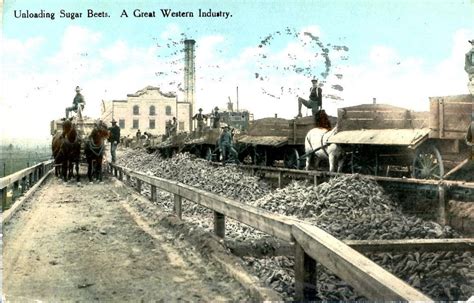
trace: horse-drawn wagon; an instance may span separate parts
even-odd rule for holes
[[[347,155],[346,159],[351,173],[359,173],[379,175],[388,175],[395,174],[403,176],[428,179],[442,179],[447,177],[467,163],[471,156],[471,150],[464,140],[466,130],[471,122],[471,114],[473,110],[473,99],[471,95],[457,95],[459,96],[436,97],[430,97],[430,112],[417,112],[394,106],[378,104],[368,104],[338,109],[337,133],[328,139],[328,143],[334,143],[343,148]]]
[[[75,163],[76,171],[76,180],[80,181],[79,168],[79,164],[83,162],[88,164],[88,176],[90,181],[92,181],[92,175],[95,174],[98,180],[102,180],[102,163],[105,150],[105,140],[110,135],[106,123],[82,116],[80,106],[76,115],[71,119],[60,119],[51,121],[52,151],[55,162],[57,176],[61,171],[61,175],[65,181],[69,180],[73,174],[73,166]]]
[[[250,126],[248,131],[241,134],[235,138],[237,149],[241,159],[248,157],[252,159],[252,164],[266,166],[282,165],[288,168],[302,168],[302,160],[305,148],[305,139],[308,132],[315,127],[314,117],[310,116],[306,117],[293,119],[289,120],[280,118],[265,118],[253,121]],[[330,128],[330,118],[322,111],[320,120],[321,126]]]

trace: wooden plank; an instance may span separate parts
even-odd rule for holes
[[[4,205],[2,205],[2,220],[3,224],[7,223],[12,217],[16,212],[19,208],[20,209],[24,202],[33,195],[36,191],[43,183],[48,177],[53,170],[51,169],[47,171],[46,171],[45,175],[40,179],[39,179],[37,183],[30,188],[27,193],[13,204],[9,210],[3,211],[4,209]],[[6,199],[6,189],[8,188],[4,188],[5,197]]]
[[[46,164],[50,164],[54,161],[52,160],[47,160],[49,161],[42,162],[30,167],[26,168],[15,173],[9,175],[5,177],[0,178],[0,189],[12,184],[17,181],[28,175]]]
[[[292,232],[296,240],[306,253],[327,268],[336,275],[354,287],[356,291],[367,297],[369,300],[384,301],[432,301],[431,299],[388,272],[355,250],[349,247],[329,234],[318,228],[304,223],[296,223],[293,227]]]
[[[474,238],[463,238],[459,239],[415,239],[393,240],[343,240],[344,243],[357,251],[366,253],[369,252],[413,252],[420,251],[424,252],[447,251],[474,251]]]
[[[235,201],[180,183],[142,174],[125,169],[130,176],[141,180],[156,187],[174,194],[178,194],[185,199],[196,203],[200,205],[216,211],[262,231],[268,234],[286,241],[292,241],[291,230],[291,225],[295,220],[271,213],[262,209]]]

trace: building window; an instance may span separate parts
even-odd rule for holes
[[[184,129],[184,122],[179,122],[178,125],[180,131],[183,131]]]
[[[149,111],[149,115],[152,116],[156,115],[155,108],[156,107],[152,105],[151,107],[150,105]]]
[[[125,127],[125,119],[119,119],[119,127],[122,129],[126,128]]]
[[[139,127],[139,120],[138,119],[134,119],[133,122],[133,129],[138,129]]]
[[[166,106],[165,110],[165,114],[168,116],[171,116],[172,115],[171,110],[171,106]]]
[[[153,119],[151,120],[149,120],[149,128],[151,129],[155,129],[155,120]]]
[[[139,115],[139,106],[138,105],[134,105],[133,108],[133,115]]]

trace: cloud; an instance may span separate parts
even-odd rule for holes
[[[453,33],[450,56],[446,58],[439,63],[431,66],[426,64],[422,57],[403,57],[396,50],[386,46],[376,45],[372,47],[366,61],[360,64],[348,66],[344,71],[345,93],[346,106],[372,102],[372,98],[376,98],[379,103],[385,103],[414,110],[423,111],[429,111],[429,96],[468,94],[467,85],[467,76],[464,70],[464,56],[470,47],[467,41],[474,33],[466,29],[461,29]]]
[[[114,44],[107,48],[99,50],[101,57],[114,63],[121,63],[127,60],[129,56],[130,50],[126,42],[122,41],[123,40],[119,40],[114,43]]]
[[[349,51],[343,46],[330,45],[330,40],[316,25],[299,29],[285,29],[275,33],[260,47],[261,40],[240,49],[236,47],[237,42],[222,34],[196,37],[196,108],[202,107],[206,113],[216,106],[225,109],[229,96],[236,106],[237,92],[235,87],[239,86],[239,107],[247,109],[257,118],[276,115],[290,119],[297,114],[297,96],[308,97],[311,77],[316,76],[323,82],[323,92],[326,96],[335,95],[344,100],[323,98],[323,106],[331,114],[335,115],[338,107],[370,103],[375,96],[379,103],[386,103],[417,110],[428,110],[428,96],[467,93],[467,76],[464,71],[464,54],[470,49],[467,40],[474,32],[464,29],[453,33],[450,55],[439,63],[431,66],[421,57],[401,55],[398,51],[385,45],[373,45],[361,64],[348,64]],[[2,127],[0,136],[49,136],[49,121],[63,116],[65,107],[72,103],[75,85],[81,85],[87,103],[85,114],[91,117],[99,117],[102,100],[125,99],[128,93],[132,93],[148,85],[158,86],[164,91],[178,92],[178,98],[182,100],[184,54],[182,41],[184,37],[177,26],[172,25],[145,47],[132,45],[122,39],[105,44],[101,33],[85,28],[74,26],[66,28],[57,53],[48,56],[38,55],[44,50],[45,40],[40,36],[26,40],[10,39],[4,44],[5,58],[15,64],[8,76],[4,76],[0,115]],[[324,78],[321,74],[328,68],[329,72]]]

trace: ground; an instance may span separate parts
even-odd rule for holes
[[[211,263],[191,245],[183,239],[177,238],[163,226],[141,216],[132,203],[137,198],[132,190],[109,178],[102,184],[87,184],[79,187],[75,183],[65,184],[55,178],[50,178],[47,182],[4,227],[3,266],[3,289],[6,299],[12,301],[38,300],[45,301],[126,301],[174,301],[178,300],[203,301],[251,301],[246,291],[238,283],[227,276],[219,266]]]

